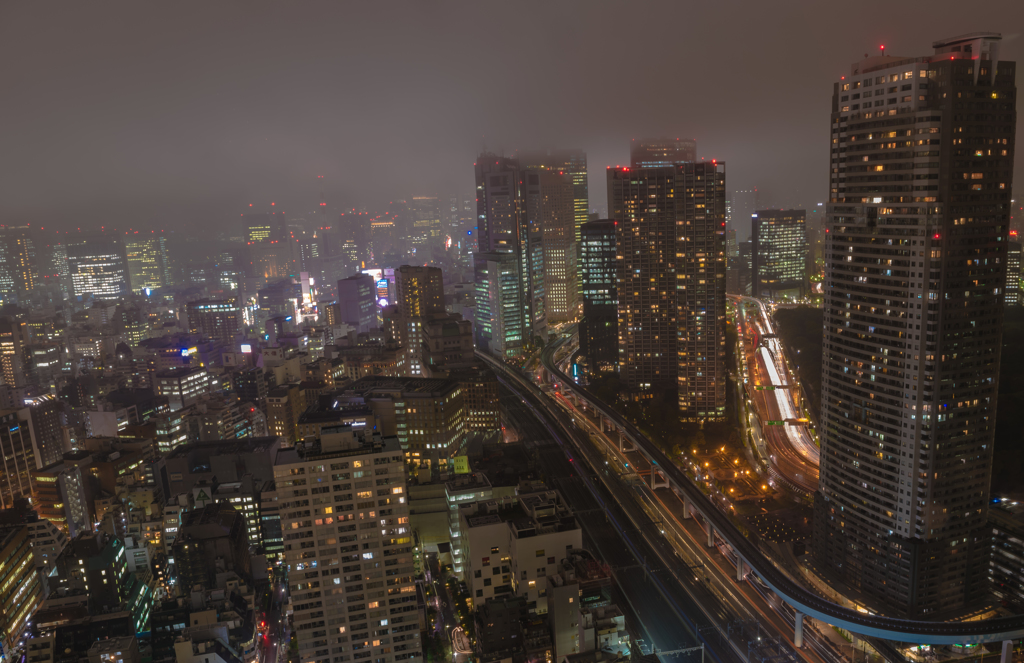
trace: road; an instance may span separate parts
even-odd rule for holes
[[[290,634],[287,617],[283,614],[283,606],[288,597],[285,577],[276,572],[271,580],[271,594],[270,609],[266,611],[261,620],[266,622],[266,631],[261,647],[262,663],[276,663],[287,659],[288,648],[290,641]]]
[[[435,599],[439,620],[433,627],[436,632],[443,632],[447,640],[451,643],[454,654],[454,661],[460,662],[468,660],[470,651],[468,647],[468,641],[462,633],[460,623],[455,613],[455,604],[448,589],[445,575],[441,572],[438,558],[436,553],[428,553],[427,558],[427,580],[433,586]]]
[[[735,296],[738,329],[742,329],[742,348],[748,373],[746,390],[759,421],[761,433],[766,447],[769,463],[779,480],[789,487],[810,495],[818,489],[820,450],[809,431],[806,420],[802,418],[791,387],[796,382],[789,370],[766,305],[757,299]],[[786,422],[780,425],[767,422]]]
[[[547,418],[543,409],[529,394],[514,392],[507,395],[512,422],[519,428],[521,438],[538,454],[546,482],[559,490],[573,510],[584,531],[584,545],[612,568],[619,594],[618,605],[627,616],[629,630],[635,636],[639,635],[661,652],[700,646],[694,632],[714,630],[711,620],[704,616],[700,606],[679,585],[672,573],[659,559],[648,537],[632,524],[619,502],[588,467],[579,464],[580,458],[563,436],[556,433],[558,426]],[[708,650],[709,656],[724,663],[738,663],[737,657],[728,647],[717,642],[715,651]],[[694,653],[669,656],[676,661],[698,661],[700,650]],[[728,622],[729,615],[720,611],[715,617]],[[524,397],[530,399],[530,404],[524,403]]]

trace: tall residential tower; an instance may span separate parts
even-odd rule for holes
[[[819,566],[843,578],[891,616],[937,617],[964,611],[984,595],[986,565],[976,562],[987,554],[990,532],[986,527],[998,384],[1015,131],[1015,63],[999,60],[1000,34],[976,33],[934,43],[934,55],[914,57],[874,56],[853,64],[850,73],[834,84],[831,120],[831,170],[825,257],[820,489],[815,499],[814,550]]]

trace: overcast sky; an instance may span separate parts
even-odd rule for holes
[[[890,55],[929,55],[934,40],[976,30],[1003,30],[1002,58],[1024,63],[1024,16],[1024,0],[971,3],[939,1],[673,2],[309,2],[39,2],[23,0],[0,5],[0,223],[30,223],[69,228],[80,226],[227,228],[243,210],[277,208],[296,218],[316,208],[322,186],[332,210],[361,206],[377,210],[393,198],[472,193],[474,160],[482,145],[494,151],[554,147],[583,147],[589,154],[591,207],[605,210],[605,166],[627,163],[630,138],[657,135],[697,138],[699,156],[726,160],[729,189],[760,188],[765,206],[814,205],[827,193],[828,126],[832,85],[857,60],[884,43]],[[1023,150],[1017,150],[1017,199],[1021,198]]]

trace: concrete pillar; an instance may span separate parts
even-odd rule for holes
[[[744,579],[746,570],[746,566],[743,558],[737,555],[736,574],[736,578],[737,582],[742,582]]]
[[[794,646],[797,648],[802,648],[803,644],[803,613],[795,610],[794,620],[795,618],[794,637]]]
[[[714,536],[715,532],[713,526],[707,521],[707,548],[714,548]]]
[[[1004,640],[1002,643],[1002,649],[1000,663],[1012,663],[1013,659],[1013,640]]]

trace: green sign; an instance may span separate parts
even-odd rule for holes
[[[785,421],[776,421],[770,420],[765,422],[767,426],[768,425],[784,425]]]
[[[457,456],[453,458],[454,470],[455,474],[466,474],[470,473],[470,468],[469,461],[467,456]]]

